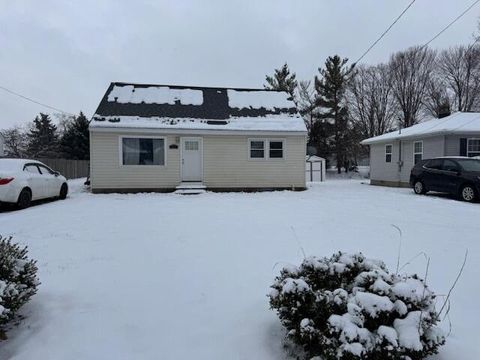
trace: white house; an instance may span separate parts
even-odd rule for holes
[[[90,124],[90,167],[92,192],[135,191],[172,191],[176,189],[191,189],[206,188],[220,191],[272,189],[304,189],[306,185],[305,172],[306,128],[294,105],[286,93],[259,89],[240,89],[117,83],[111,83],[103,97]]]
[[[370,180],[372,185],[402,186],[409,187],[409,178],[412,167],[420,160],[443,156],[480,156],[480,113],[470,113],[458,112],[440,119],[434,119],[403,129],[367,139],[361,143],[370,147]]]

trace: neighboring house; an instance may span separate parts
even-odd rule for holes
[[[90,124],[90,146],[91,186],[93,192],[136,191],[171,191],[177,189],[189,189],[206,188],[219,191],[271,189],[304,189],[306,185],[305,172],[306,128],[293,103],[284,92],[250,89],[236,89],[117,83],[111,83],[99,105]]]
[[[440,119],[434,119],[397,131],[364,140],[362,144],[370,146],[370,179],[372,185],[403,186],[409,186],[409,178],[412,167],[420,160],[443,156],[466,156],[471,157],[480,155],[480,113],[466,113],[458,112]]]

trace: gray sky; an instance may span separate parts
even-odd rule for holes
[[[240,0],[188,0],[156,1],[84,0],[80,1],[48,0],[0,0],[0,85],[66,111],[76,113],[81,110],[91,117],[110,82],[116,81],[190,85],[251,87],[262,87],[265,76],[287,61],[299,79],[311,79],[329,55],[337,54],[356,60],[411,0]],[[386,61],[390,53],[413,45],[425,43],[469,5],[474,0],[418,0],[384,39],[362,61],[372,63]],[[53,112],[0,90],[0,129],[33,120],[38,112]],[[471,42],[480,13],[480,3],[432,44],[433,48]]]

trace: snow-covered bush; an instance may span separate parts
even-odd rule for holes
[[[36,293],[39,282],[36,274],[37,270],[36,261],[27,259],[27,247],[21,248],[19,245],[12,243],[12,238],[4,238],[0,236],[0,333],[4,332],[4,326],[15,317],[17,311],[23,305]]]
[[[437,352],[439,346],[446,342],[443,333],[436,325],[439,319],[434,305],[435,296],[418,276],[397,275],[389,273],[384,263],[380,261],[367,259],[361,253],[352,255],[338,253],[329,258],[307,257],[299,267],[284,268],[276,279],[269,296],[271,308],[276,310],[281,321],[287,330],[287,337],[296,344],[301,346],[309,357],[321,356],[324,360],[342,359],[346,360],[355,359],[405,359],[417,360]]]

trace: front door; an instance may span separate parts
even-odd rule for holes
[[[181,140],[182,151],[181,152],[182,180],[183,181],[203,181],[203,156],[202,152],[203,148],[202,138],[184,137]]]

